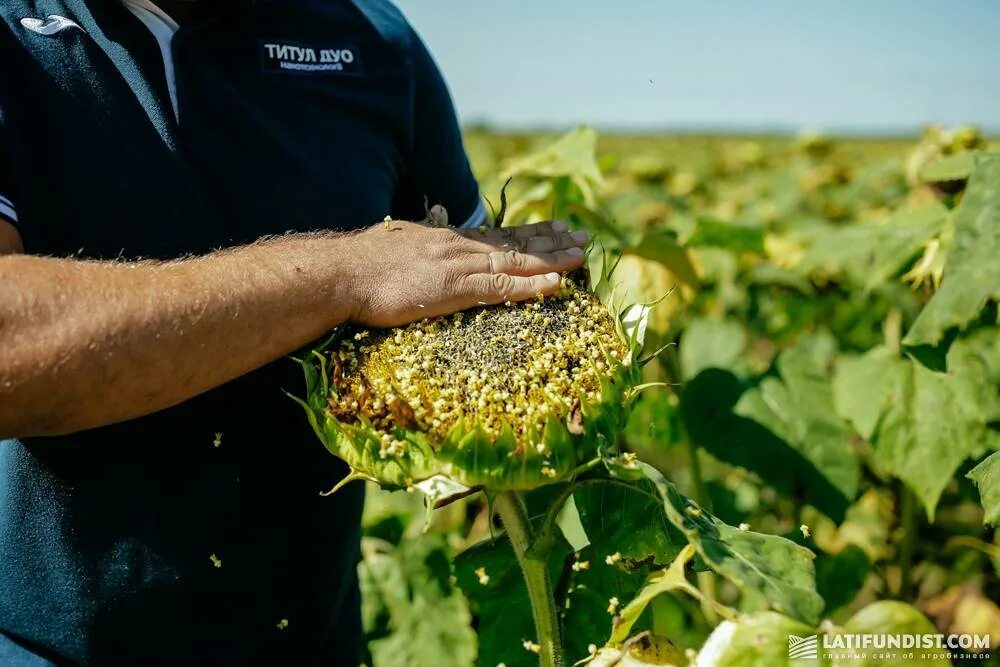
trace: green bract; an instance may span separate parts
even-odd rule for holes
[[[419,488],[433,496],[449,495],[464,487],[483,487],[494,490],[530,489],[564,479],[611,448],[624,425],[641,377],[640,350],[650,305],[617,305],[604,262],[589,289],[583,272],[566,277],[558,295],[522,303],[485,307],[382,331],[345,326],[325,345],[303,360],[308,395],[301,402],[317,435],[330,452],[344,460],[351,468],[349,479],[366,478],[388,488]]]

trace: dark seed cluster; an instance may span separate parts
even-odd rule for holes
[[[394,436],[396,427],[424,432],[441,442],[458,422],[481,427],[495,439],[507,425],[521,443],[530,432],[540,433],[549,414],[564,419],[579,407],[581,400],[595,402],[600,399],[600,375],[610,375],[616,359],[625,363],[629,349],[618,334],[616,323],[603,304],[576,280],[565,278],[558,295],[531,301],[479,308],[441,318],[428,319],[404,327],[386,330],[348,328],[330,350],[335,395],[330,396],[329,411],[339,422],[358,423],[363,416],[382,434],[382,457],[402,455],[405,444]]]

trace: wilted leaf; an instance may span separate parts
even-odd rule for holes
[[[684,651],[664,637],[657,636],[650,633],[643,633],[626,641],[621,649],[612,647],[601,648],[591,660],[585,664],[589,667],[677,667],[688,663]]]
[[[903,269],[911,259],[918,255],[924,243],[943,228],[949,211],[940,203],[935,202],[916,209],[901,209],[884,222],[861,224],[834,228],[818,238],[799,265],[799,269],[810,273],[819,270],[837,272],[846,271],[851,278],[867,290],[874,289]]]
[[[553,182],[548,180],[536,183],[525,191],[519,193],[508,205],[504,218],[505,222],[518,221],[525,223],[537,222],[551,217],[554,208],[553,195]]]
[[[1000,643],[1000,607],[993,601],[986,597],[980,587],[971,581],[969,584],[953,587],[921,603],[921,610],[934,620],[936,625],[941,631],[956,634],[990,635],[990,647],[995,649]]]

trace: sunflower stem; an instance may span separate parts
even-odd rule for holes
[[[686,440],[690,464],[692,497],[699,506],[706,507],[708,496],[701,469],[698,444],[687,434]],[[710,571],[705,571],[697,575],[698,588],[706,598],[714,600],[716,595],[716,583],[714,573]],[[714,626],[719,620],[718,616],[710,604],[703,600],[701,604],[703,615],[708,623]]]
[[[897,597],[905,601],[911,601],[914,593],[913,567],[914,553],[917,542],[919,529],[920,510],[916,496],[905,484],[900,483],[900,521],[902,532],[902,540],[899,548],[900,582]]]
[[[539,645],[539,667],[565,667],[564,652],[554,596],[547,565],[548,549],[541,553],[531,547],[535,536],[521,495],[515,491],[503,491],[496,497],[495,505],[508,536],[524,578],[533,614],[537,637],[534,641]]]

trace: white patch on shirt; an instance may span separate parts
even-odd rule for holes
[[[62,16],[51,14],[44,19],[29,17],[21,18],[20,23],[24,28],[45,36],[51,36],[70,28],[76,28],[83,31],[80,25],[74,21]]]

